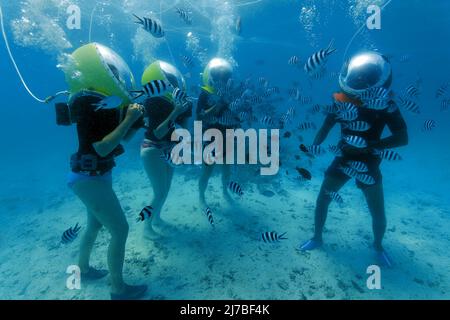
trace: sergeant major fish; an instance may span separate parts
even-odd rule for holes
[[[61,238],[61,242],[64,244],[67,244],[72,242],[76,239],[81,228],[78,223],[75,226],[70,228],[63,232],[63,234]]]
[[[232,181],[228,184],[228,188],[234,193],[242,197],[244,193],[241,187],[238,183]]]
[[[270,231],[272,232],[266,232],[262,233],[261,238],[263,242],[268,243],[273,243],[278,242],[281,240],[286,240],[288,239],[284,237],[286,234],[286,232],[280,235],[278,235],[278,233],[274,231]]]
[[[150,18],[145,17],[141,18],[134,14],[133,15],[139,20],[134,23],[141,24],[143,28],[143,29],[150,33],[152,35],[157,38],[161,38],[164,37],[165,33],[160,24],[158,23],[154,20]]]
[[[332,40],[327,48],[319,51],[315,53],[311,56],[308,59],[304,67],[305,72],[310,75],[312,76],[321,73],[330,55],[336,51],[336,50],[337,49],[333,48],[334,44],[334,40]]]

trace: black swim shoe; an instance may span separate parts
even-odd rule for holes
[[[103,278],[108,275],[108,271],[106,270],[101,270],[103,269],[98,270],[92,267],[89,267],[89,269],[87,273],[81,273],[81,276],[82,280],[97,280]]]
[[[138,300],[143,297],[146,292],[148,288],[147,285],[143,285],[135,286],[125,285],[125,289],[122,293],[118,294],[111,293],[111,300]]]

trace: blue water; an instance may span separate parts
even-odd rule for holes
[[[273,85],[281,88],[286,100],[275,107],[285,111],[291,103],[286,93],[294,81],[299,82],[305,94],[313,98],[314,103],[328,103],[338,87],[337,79],[328,77],[324,80],[310,81],[301,69],[292,68],[286,61],[295,54],[303,61],[314,52],[326,47],[333,38],[339,51],[330,58],[327,67],[328,73],[339,72],[344,60],[344,51],[355,32],[365,23],[367,5],[374,3],[382,5],[388,1],[328,0],[287,1],[283,0],[239,1],[224,2],[220,0],[198,1],[169,0],[159,1],[72,1],[81,8],[81,30],[68,30],[66,26],[66,7],[73,2],[61,0],[29,0],[25,1],[1,1],[7,35],[18,66],[33,93],[42,98],[66,88],[63,73],[56,67],[60,57],[89,42],[89,38],[112,48],[126,60],[138,81],[144,68],[156,58],[176,64],[184,73],[190,72],[182,64],[179,54],[193,55],[196,65],[187,79],[188,87],[201,85],[200,74],[207,60],[219,54],[234,61],[237,79],[265,77]],[[411,243],[427,243],[426,248],[437,249],[434,255],[416,248],[415,258],[423,256],[422,265],[437,264],[436,269],[422,270],[415,277],[414,266],[408,267],[410,286],[391,286],[390,294],[376,296],[347,294],[328,296],[324,293],[315,298],[378,298],[395,297],[396,290],[411,291],[403,298],[450,298],[450,272],[441,266],[449,260],[438,261],[439,252],[448,252],[450,245],[448,233],[446,239],[430,238],[431,234],[442,234],[437,229],[448,225],[449,211],[450,148],[448,144],[450,111],[440,111],[440,100],[435,98],[436,91],[445,82],[450,80],[450,2],[446,0],[421,1],[392,0],[382,13],[382,29],[369,31],[365,27],[350,46],[349,55],[365,48],[377,50],[392,57],[394,72],[394,92],[420,80],[420,116],[401,110],[408,124],[410,144],[400,150],[404,159],[403,163],[383,164],[387,207],[391,201],[397,201],[394,211],[400,209],[405,219],[413,219],[417,224]],[[12,231],[15,226],[38,220],[42,225],[48,224],[46,239],[59,236],[60,228],[52,228],[53,213],[48,215],[48,210],[77,200],[66,185],[69,156],[76,150],[77,142],[74,127],[56,127],[53,105],[40,104],[28,95],[18,77],[1,40],[0,51],[0,93],[1,101],[0,214],[0,258],[12,265],[21,260],[6,250],[11,243],[44,246]],[[43,293],[33,287],[21,296],[23,272],[13,284],[6,280],[6,265],[0,275],[0,298],[53,299],[52,287]],[[116,174],[124,181],[126,177],[142,170],[138,152],[142,133],[127,145],[127,154],[120,159]],[[167,30],[165,40],[156,40],[133,24],[131,13],[154,16],[161,20]],[[331,156],[316,161],[310,168],[314,177],[313,187],[306,192],[312,203]],[[206,60],[192,53],[186,45],[188,31],[199,38]],[[240,298],[289,298],[279,285],[266,295],[235,295]],[[175,13],[175,7],[191,8],[194,23],[187,27]],[[298,151],[298,143],[291,140],[282,144],[282,161],[293,164],[287,155]],[[283,167],[279,176],[273,178],[276,185],[282,184],[289,194],[304,186],[284,182]],[[290,235],[292,253],[295,245],[309,236],[310,226],[305,226],[305,231]],[[414,280],[425,273],[434,275],[439,284],[434,287]],[[43,251],[27,251],[21,253],[33,256],[44,265],[52,261]],[[370,218],[356,188],[354,194],[368,228]],[[173,295],[168,298],[208,298],[183,288],[183,295]],[[438,126],[430,132],[422,132],[424,120],[435,120]],[[401,242],[401,225],[397,225],[397,231],[390,236],[389,242]],[[128,186],[140,190],[142,182],[148,188],[148,182],[144,180],[128,182]],[[242,32],[238,36],[234,30],[237,17],[242,18]],[[301,213],[308,223],[312,223],[313,209]],[[315,132],[304,134],[305,141],[312,144]],[[335,143],[339,131],[335,130],[326,142]],[[319,115],[310,118],[319,126],[323,118]],[[193,190],[190,199],[197,205],[197,192]],[[287,201],[295,204],[301,200],[293,196]],[[345,264],[349,260],[334,258],[336,263]],[[278,203],[276,196],[271,201],[275,211]],[[66,213],[62,210],[58,219],[63,219]],[[359,238],[355,231],[353,241],[358,242]],[[84,216],[81,205],[79,216]],[[308,14],[301,14],[303,7]],[[219,298],[236,297],[224,295]],[[76,251],[76,244],[70,249]]]

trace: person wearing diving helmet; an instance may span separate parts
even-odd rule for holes
[[[147,123],[145,138],[141,147],[141,157],[144,167],[153,189],[153,198],[149,205],[144,209],[149,216],[145,220],[145,224],[144,237],[151,240],[158,236],[157,230],[164,227],[164,222],[160,217],[162,208],[169,194],[176,162],[172,158],[172,149],[176,143],[172,141],[172,135],[176,129],[181,127],[186,128],[188,119],[192,117],[192,104],[186,97],[180,98],[181,95],[186,92],[186,86],[184,78],[178,69],[172,65],[162,61],[154,61],[144,72],[142,78],[142,86],[147,87],[159,81],[163,81],[171,89],[166,92],[161,91],[162,94],[157,94],[153,97],[146,97],[144,104]],[[155,92],[161,89],[155,87]],[[174,93],[178,90],[178,94]]]
[[[143,296],[147,289],[146,285],[133,286],[125,283],[123,277],[123,268],[126,242],[129,228],[124,212],[112,187],[112,170],[115,165],[115,158],[124,152],[121,141],[128,139],[143,125],[143,107],[132,103],[129,91],[133,89],[134,81],[132,74],[126,63],[112,50],[97,43],[91,43],[76,50],[71,56],[73,62],[64,69],[71,95],[65,111],[61,104],[57,104],[57,114],[58,124],[68,125],[76,123],[79,143],[78,151],[71,157],[71,171],[69,175],[69,186],[84,204],[87,210],[87,225],[81,240],[78,266],[81,271],[81,281],[100,279],[107,275],[107,271],[93,268],[90,264],[91,253],[99,231],[102,227],[106,228],[111,236],[108,249],[107,260],[111,283],[111,300],[137,299]]]
[[[393,96],[390,90],[392,79],[392,69],[389,60],[384,56],[376,52],[363,52],[352,57],[344,67],[339,79],[341,92],[335,93],[333,111],[328,114],[314,141],[314,145],[320,145],[324,142],[332,128],[337,124],[341,124],[341,131],[342,139],[338,146],[340,150],[337,156],[325,174],[325,178],[318,196],[315,212],[315,232],[313,238],[300,246],[300,250],[307,251],[315,249],[323,244],[322,235],[330,203],[339,190],[352,178],[356,178],[356,184],[364,193],[372,218],[372,226],[374,237],[374,245],[379,263],[390,268],[393,264],[383,247],[382,243],[386,229],[386,221],[382,177],[379,167],[382,160],[383,151],[393,148],[404,146],[408,144],[407,126],[398,108],[393,100]],[[386,125],[392,134],[385,138],[381,138]]]
[[[203,130],[214,129],[220,130],[225,138],[227,129],[234,129],[240,125],[239,119],[234,116],[229,107],[231,101],[228,101],[227,92],[230,88],[230,83],[232,80],[233,68],[229,62],[221,58],[214,58],[207,65],[203,73],[203,85],[202,90],[199,96],[196,114],[196,121],[202,121]],[[206,210],[208,207],[206,203],[205,194],[209,180],[213,172],[215,166],[205,163],[202,168],[202,173],[199,182],[199,198],[202,210]],[[230,182],[231,170],[230,165],[224,164],[221,167],[222,174],[223,194],[226,200],[231,204],[233,201],[228,192],[228,183]],[[226,149],[223,154],[211,155],[217,159],[220,155],[224,160],[226,157]],[[225,149],[226,146],[221,146]]]

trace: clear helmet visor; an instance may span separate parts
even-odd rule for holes
[[[218,58],[214,58],[216,59],[211,60],[207,67],[205,71],[209,77],[208,85],[218,85],[227,83],[228,80],[231,79],[233,73],[233,69],[230,63],[224,59]]]
[[[364,52],[366,53],[359,54],[351,58],[348,63],[345,64],[341,72],[339,80],[341,88],[346,92],[352,94],[358,94],[370,88],[387,86],[385,85],[390,81],[392,71],[390,63],[382,55],[375,52]]]
[[[103,62],[109,69],[113,75],[115,79],[127,92],[133,90],[134,90],[134,78],[131,71],[129,67],[123,59],[116,53],[112,50],[100,44],[96,44],[97,49],[100,55]]]

